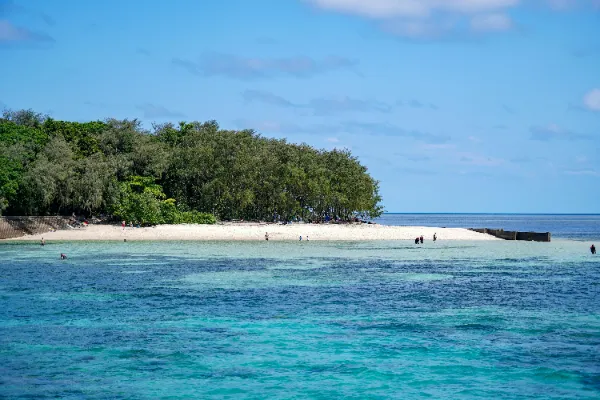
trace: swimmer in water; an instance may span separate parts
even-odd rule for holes
[[[43,237],[41,240],[41,246],[45,246],[45,240]]]
[[[60,258],[62,260],[63,260],[67,259],[67,255],[63,253],[61,253]]]
[[[596,249],[594,244],[592,244],[590,248],[590,250],[592,254],[596,254]]]

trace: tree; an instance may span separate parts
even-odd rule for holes
[[[74,193],[75,165],[74,155],[68,143],[61,137],[57,136],[49,141],[47,145],[34,161],[27,165],[24,172],[18,195],[20,202],[15,206],[20,209],[27,215],[44,215],[69,211],[72,204],[72,197]]]
[[[138,222],[141,224],[146,224],[155,225],[163,222],[163,218],[161,208],[161,203],[166,197],[160,186],[154,183],[154,179],[150,177],[132,176],[128,181],[120,183],[120,192],[118,196],[118,200],[114,205],[112,210],[114,215],[119,218],[127,221]]]
[[[58,121],[30,110],[5,112],[0,120],[0,211],[7,215],[90,214],[100,213],[148,224],[169,223],[214,222],[215,216],[221,219],[271,220],[276,215],[283,219],[300,218],[321,220],[328,216],[345,219],[378,217],[382,212],[379,183],[369,175],[367,168],[347,150],[326,151],[313,148],[305,144],[290,144],[286,140],[265,138],[253,130],[222,130],[215,121],[156,124],[147,132],[137,120],[115,120],[80,122]]]

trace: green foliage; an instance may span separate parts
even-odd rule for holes
[[[87,157],[100,151],[98,136],[108,127],[105,123],[99,121],[83,123],[76,122],[56,121],[50,118],[43,123],[43,130],[49,137],[62,136],[68,142],[72,144],[78,156]]]
[[[315,149],[305,144],[291,144],[283,140],[267,139],[251,130],[231,131],[221,129],[216,121],[153,125],[152,131],[145,131],[137,120],[115,120],[80,122],[57,121],[29,110],[5,112],[0,120],[0,211],[6,214],[39,215],[82,213],[87,215],[104,213],[115,218],[147,224],[170,223],[214,223],[216,219],[272,220],[274,216],[286,220],[297,217],[320,221],[327,216],[345,219],[378,217],[382,212],[379,184],[350,152],[345,150],[328,151]]]
[[[17,154],[15,157],[15,151],[18,145],[9,146],[4,143],[0,142],[0,215],[4,209],[8,207],[10,201],[17,193],[23,170],[22,164],[19,159]]]
[[[0,143],[7,145],[14,145],[19,143],[28,146],[33,151],[41,149],[48,141],[48,136],[39,128],[18,125],[11,121],[6,121],[0,120]]]
[[[26,127],[39,128],[48,118],[48,116],[34,111],[30,109],[28,110],[17,110],[19,111],[5,110],[3,111],[1,121],[7,121],[12,122],[16,125]]]
[[[175,224],[179,223],[180,216],[180,212],[177,208],[175,199],[170,198],[165,200],[160,203],[160,209],[162,217],[162,222],[168,224]]]
[[[182,223],[191,224],[216,224],[216,219],[214,215],[209,213],[205,213],[194,210],[193,211],[179,212],[175,221],[175,223],[182,224]]]
[[[113,206],[113,215],[120,219],[137,223],[153,225],[159,224],[163,222],[162,203],[165,197],[161,187],[154,183],[154,179],[146,177],[134,176],[127,181],[120,184],[120,191],[117,202]]]
[[[212,224],[216,223],[216,218],[211,214],[199,212],[195,210],[189,211],[180,211],[177,207],[175,199],[170,198],[166,198],[161,186],[155,183],[154,178],[150,177],[133,176],[126,182],[121,183],[119,197],[113,208],[113,215],[123,220],[145,225],[168,224],[179,224],[183,223],[196,224]]]

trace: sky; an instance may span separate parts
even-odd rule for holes
[[[149,127],[152,122],[217,120],[223,129],[253,129],[264,135],[325,149],[348,148],[380,183],[384,208],[389,212],[600,213],[600,0],[182,0],[160,1],[0,0],[0,108],[33,109],[58,119],[84,121],[109,118],[137,118]]]

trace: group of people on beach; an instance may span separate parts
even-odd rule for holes
[[[129,224],[130,229],[131,228],[134,228],[134,226],[138,228],[142,227],[141,226],[136,220],[135,226],[133,221],[132,220]],[[121,223],[121,226],[124,231],[127,226],[127,224],[125,220],[124,219]]]
[[[420,237],[415,238],[415,244],[423,244],[424,242],[424,238],[422,234]],[[267,232],[265,232],[265,236],[264,237],[266,241],[269,241],[269,233]],[[437,233],[434,233],[433,238],[433,242],[437,241]],[[303,240],[303,236],[301,234],[299,237],[299,241],[301,241]],[[305,236],[304,240],[307,241],[309,241],[309,237],[307,236]]]
[[[269,239],[269,233],[267,232],[265,232],[265,240],[268,241]],[[303,240],[303,236],[301,234],[299,237],[299,241],[302,241]],[[309,241],[309,237],[307,236],[305,236],[305,241]]]
[[[424,242],[424,238],[422,234],[420,237],[416,237],[415,240],[415,244],[423,244]],[[437,240],[437,233],[434,233],[433,238],[433,242],[436,242]]]

